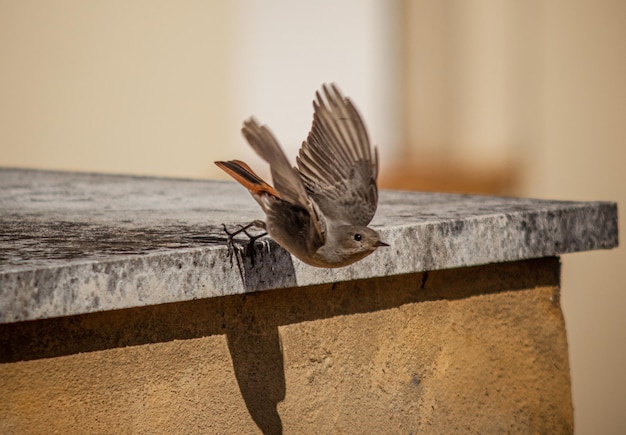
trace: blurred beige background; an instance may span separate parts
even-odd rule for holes
[[[562,199],[618,201],[622,217],[626,201],[626,8],[624,0],[394,0],[325,0],[309,4],[277,0],[259,2],[185,1],[0,1],[0,166],[5,166],[205,178],[224,177],[212,163],[216,159],[242,158],[265,175],[268,171],[246,146],[239,132],[241,121],[252,114],[270,126],[293,158],[311,123],[313,94],[322,82],[334,81],[357,103],[382,154],[381,184],[386,187],[492,193]],[[626,265],[625,249],[568,255],[563,258],[563,304],[570,346],[576,430],[580,434],[614,434],[626,432],[626,287],[618,270]]]

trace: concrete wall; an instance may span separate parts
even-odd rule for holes
[[[232,296],[30,322],[1,325],[0,402],[0,433],[260,433],[442,433],[571,433],[573,424],[566,336],[559,301],[559,259],[544,259]]]
[[[622,209],[626,203],[626,62],[626,2],[619,0],[533,0],[527,1],[497,0],[406,0],[407,50],[405,61],[408,77],[406,110],[408,146],[418,161],[431,153],[443,152],[453,160],[466,156],[485,164],[492,158],[509,158],[519,178],[515,195],[576,200],[616,200]],[[621,274],[626,260],[626,250],[621,247],[612,253],[597,252],[565,257],[563,261],[563,309],[568,326],[576,426],[581,434],[596,433],[609,434],[626,433],[626,377],[623,369],[626,364],[626,347],[614,344],[624,342],[626,293]],[[481,172],[475,168],[471,177],[473,183]],[[626,226],[626,216],[622,213],[620,227]]]
[[[536,197],[578,200],[585,198],[603,199],[610,198],[623,210],[626,204],[626,79],[626,1],[602,1],[578,0],[574,2],[559,0],[545,2],[545,24],[543,49],[544,69],[540,135],[529,156],[528,186],[520,193]],[[626,295],[622,271],[626,262],[626,250],[622,245],[608,256],[603,252],[566,256],[563,261],[563,308],[568,327],[576,426],[579,433],[617,434],[626,433],[626,374],[625,317]],[[626,228],[626,212],[619,215],[619,227]]]

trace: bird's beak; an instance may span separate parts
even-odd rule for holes
[[[386,243],[379,240],[374,243],[375,248],[376,247],[379,247],[388,246],[390,245]]]

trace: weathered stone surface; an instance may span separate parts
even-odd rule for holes
[[[572,433],[572,409],[566,337],[559,302],[559,260],[550,258],[286,289],[0,325],[0,391],[0,433],[166,433],[407,434],[501,433],[546,434]]]
[[[221,223],[231,226],[263,217],[260,209],[243,188],[230,182],[148,178],[141,177],[0,169],[0,323],[46,318],[282,288],[294,287],[542,257],[586,250],[611,248],[617,246],[617,209],[615,203],[595,202],[587,203],[390,191],[381,192],[379,210],[372,224],[391,246],[381,249],[358,263],[342,269],[318,269],[303,264],[267,238],[257,242],[253,259],[240,248],[230,257]]]

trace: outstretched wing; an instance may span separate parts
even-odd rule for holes
[[[244,122],[242,133],[255,152],[269,164],[273,182],[275,188],[283,199],[306,208],[308,207],[308,200],[305,188],[298,174],[290,164],[278,142],[269,129],[265,126],[261,126],[253,117]]]
[[[255,119],[251,118],[243,123],[242,133],[255,152],[269,164],[274,187],[281,199],[306,210],[310,217],[311,229],[311,236],[323,244],[325,228],[325,223],[319,216],[307,193],[305,185],[296,169],[292,167],[275,137],[266,126],[261,126]],[[245,165],[244,170],[249,168]],[[266,209],[266,214],[270,212]]]
[[[355,225],[367,225],[374,216],[377,206],[378,195],[376,182],[378,170],[376,149],[372,150],[366,128],[359,114],[351,101],[343,96],[335,85],[322,86],[323,98],[318,91],[314,103],[314,118],[312,128],[299,153],[297,160],[298,169],[307,191],[326,217]]]

